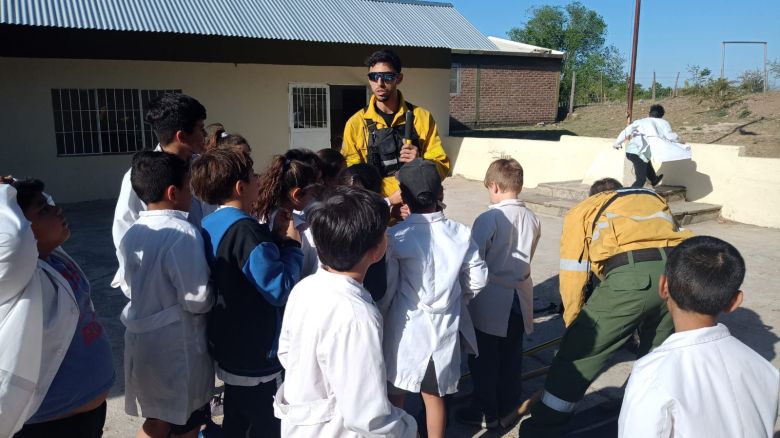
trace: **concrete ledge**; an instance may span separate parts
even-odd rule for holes
[[[722,216],[729,220],[766,227],[780,228],[780,159],[742,156],[744,148],[740,146],[700,144],[691,144],[693,160],[655,164],[657,171],[665,175],[664,184],[686,187],[688,201],[722,205]],[[513,157],[523,165],[525,176],[525,187],[534,188],[543,183],[580,180],[585,185],[605,176],[623,180],[625,160],[624,152],[611,149],[613,139],[567,136],[561,136],[559,141],[457,137],[444,137],[445,147],[453,163],[452,174],[480,181],[491,161],[504,156]]]

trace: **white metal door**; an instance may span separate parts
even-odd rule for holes
[[[307,84],[295,83],[289,85],[289,104],[290,148],[306,148],[316,151],[320,149],[330,147],[330,96],[328,84]]]

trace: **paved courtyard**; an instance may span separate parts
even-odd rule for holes
[[[124,414],[123,379],[123,327],[118,317],[127,300],[118,289],[111,289],[109,284],[117,267],[110,231],[114,205],[114,201],[95,201],[87,203],[63,205],[73,232],[65,247],[85,270],[92,284],[94,303],[112,342],[117,381],[110,393],[108,413],[104,437],[132,437],[142,421]],[[732,243],[742,252],[747,264],[747,277],[744,285],[745,297],[743,307],[722,319],[734,335],[780,368],[777,345],[780,340],[780,303],[776,277],[780,263],[780,230],[726,222],[709,222],[689,226],[695,233],[717,236]],[[542,236],[532,266],[532,276],[535,283],[535,332],[524,339],[525,349],[559,336],[563,331],[562,320],[551,309],[561,301],[558,295],[558,256],[562,219],[557,217],[541,216]],[[471,226],[475,217],[487,208],[487,194],[481,183],[460,178],[449,178],[445,183],[446,215]],[[633,359],[629,352],[621,351],[591,387],[577,411],[619,402],[622,395],[622,387],[629,374]],[[517,437],[517,427],[501,432],[486,432],[463,426],[452,420],[446,434],[453,437]],[[524,361],[524,372],[548,364],[554,351],[548,350]],[[614,423],[572,435],[579,437],[606,437],[614,435]],[[524,395],[529,395],[543,386],[544,376],[526,381]],[[468,391],[468,382],[461,389]],[[593,415],[594,420],[605,416]],[[455,404],[463,401],[456,397]]]

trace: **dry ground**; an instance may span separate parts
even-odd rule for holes
[[[780,90],[771,92],[746,95],[733,102],[728,108],[719,109],[712,103],[690,96],[660,99],[656,102],[637,101],[634,106],[635,118],[645,117],[652,103],[659,103],[665,107],[667,119],[685,142],[737,145],[745,146],[747,155],[759,157],[780,157]],[[610,138],[616,137],[625,124],[625,102],[588,105],[576,108],[573,114],[564,121],[549,125],[491,129],[454,133],[452,135],[495,136],[513,138],[549,139],[555,140],[561,135],[573,135]]]

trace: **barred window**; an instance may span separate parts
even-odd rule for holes
[[[57,151],[57,156],[70,156],[131,153],[154,147],[157,142],[150,126],[143,122],[148,102],[167,92],[181,92],[181,90],[98,89],[51,89]]]
[[[293,127],[298,129],[309,128],[328,128],[327,95],[327,87],[323,86],[293,86],[292,91],[292,104],[294,121]]]

